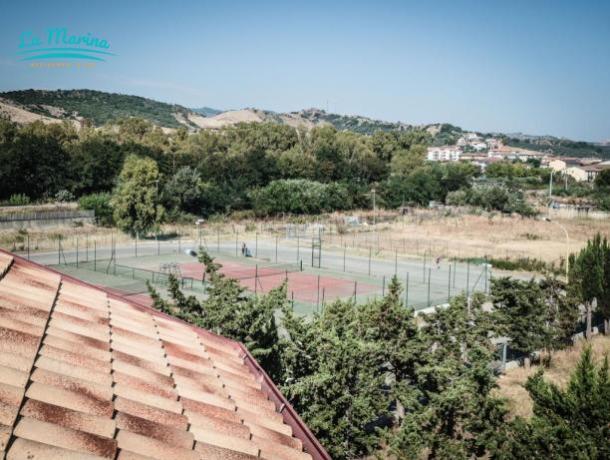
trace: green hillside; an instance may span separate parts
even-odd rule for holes
[[[43,106],[53,106],[64,110],[66,118],[71,118],[75,115],[91,120],[97,126],[122,118],[131,117],[139,117],[147,119],[159,126],[177,128],[185,125],[176,120],[174,113],[185,115],[190,111],[179,105],[164,103],[142,97],[83,89],[79,90],[29,90],[0,93],[0,97],[13,101],[25,106],[33,112],[51,116],[57,116]]]

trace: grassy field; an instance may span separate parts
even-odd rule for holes
[[[498,394],[508,399],[509,408],[513,416],[531,417],[532,413],[532,401],[523,385],[531,375],[538,371],[539,366],[532,366],[528,368],[522,367],[509,370],[498,381],[499,387]],[[560,386],[565,385],[569,380],[571,373],[579,360],[583,347],[588,343],[583,340],[568,349],[555,353],[550,367],[543,370],[545,379]],[[593,338],[590,342],[595,360],[599,363],[606,354],[610,354],[610,337],[600,335]]]
[[[603,235],[610,235],[610,221],[590,219],[565,219],[549,222],[539,219],[527,219],[516,216],[459,214],[446,214],[440,211],[418,210],[394,222],[381,223],[377,225],[375,231],[369,226],[367,231],[334,236],[332,242],[338,245],[346,244],[350,247],[358,247],[366,251],[370,246],[378,253],[382,252],[417,255],[430,254],[434,256],[465,258],[487,257],[516,259],[529,257],[549,262],[558,262],[561,257],[565,257],[568,248],[565,235],[559,224],[565,227],[570,238],[569,251],[576,252],[594,235],[599,232]]]
[[[256,233],[262,238],[286,238],[286,224],[310,224],[308,238],[319,228],[324,228],[324,246],[329,247],[348,247],[352,254],[368,255],[372,249],[375,257],[394,258],[395,253],[405,256],[457,258],[532,258],[555,264],[569,251],[576,252],[597,232],[610,237],[610,221],[590,219],[557,219],[552,222],[497,214],[472,214],[455,211],[417,209],[403,216],[394,211],[358,211],[320,216],[306,216],[281,219],[210,219],[202,228],[203,237],[215,242],[218,234],[224,239],[246,238],[253,239]],[[62,249],[90,246],[108,247],[113,240],[116,244],[131,244],[134,240],[118,230],[85,225],[52,229],[8,230],[0,230],[0,247],[19,252],[25,252],[28,240],[32,251],[55,251],[58,247],[58,237],[62,236]],[[163,239],[172,238],[198,239],[199,230],[193,225],[164,225],[161,231]],[[344,223],[347,216],[358,216],[360,224],[354,227]],[[567,230],[570,240],[569,247],[560,224]]]

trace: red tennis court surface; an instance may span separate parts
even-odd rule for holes
[[[229,278],[234,278],[238,280],[241,286],[250,291],[265,293],[279,286],[288,278],[288,297],[294,296],[295,301],[314,303],[353,296],[356,290],[356,295],[371,293],[380,289],[376,286],[344,279],[320,275],[309,274],[298,271],[285,271],[278,267],[256,267],[228,261],[218,262],[222,264],[220,272]],[[187,263],[180,266],[182,276],[201,280],[203,276],[203,265],[199,263]]]

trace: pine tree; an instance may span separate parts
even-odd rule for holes
[[[593,460],[610,458],[610,377],[607,356],[599,367],[594,365],[590,348],[586,346],[566,388],[562,389],[544,380],[542,371],[529,378],[526,387],[534,403],[534,414],[530,422],[519,418],[511,424],[507,441],[494,457],[501,459],[528,458],[568,459],[568,458]]]

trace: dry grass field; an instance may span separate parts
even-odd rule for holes
[[[393,222],[379,223],[375,227],[369,226],[366,231],[332,236],[332,243],[365,249],[372,247],[377,253],[386,252],[424,256],[424,252],[433,256],[469,258],[478,257],[509,258],[514,259],[524,257],[536,258],[548,262],[558,262],[561,257],[565,257],[568,247],[565,235],[560,225],[567,230],[570,241],[569,248],[570,252],[577,252],[597,231],[610,238],[610,221],[590,219],[559,219],[549,222],[542,219],[521,218],[517,216],[460,214],[444,215],[438,211],[418,210]]]
[[[538,371],[539,366],[532,366],[528,368],[522,367],[509,370],[497,380],[500,388],[496,391],[499,395],[508,399],[509,408],[513,416],[528,417],[532,415],[532,401],[523,385],[531,375]],[[550,367],[543,370],[545,379],[563,387],[569,380],[570,376],[578,361],[583,348],[588,343],[584,340],[577,343],[572,347],[554,354]],[[610,337],[600,335],[593,338],[590,342],[594,358],[597,363],[601,362],[605,354],[610,354]]]

